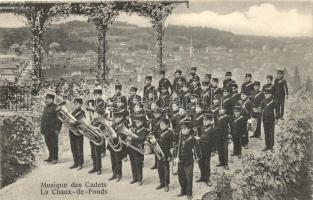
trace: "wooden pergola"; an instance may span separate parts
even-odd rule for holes
[[[163,50],[164,24],[167,17],[171,14],[173,9],[180,4],[185,4],[189,7],[189,1],[174,1],[176,0],[169,1],[165,0],[161,1],[142,1],[110,1],[86,3],[78,3],[74,2],[66,3],[41,3],[37,2],[17,3],[4,3],[0,4],[0,13],[13,13],[25,17],[27,26],[30,30],[32,34],[32,58],[33,64],[32,69],[32,77],[34,89],[39,90],[42,80],[42,65],[44,54],[42,43],[42,37],[51,21],[54,21],[60,18],[68,17],[70,15],[82,15],[88,17],[88,21],[94,23],[98,32],[98,43],[97,48],[98,55],[97,78],[106,81],[109,70],[106,61],[106,34],[109,25],[113,23],[118,16],[120,12],[135,13],[141,16],[149,18],[153,28],[156,32],[158,45],[158,62],[160,70],[165,68],[163,61]]]

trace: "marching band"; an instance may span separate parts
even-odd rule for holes
[[[91,154],[93,166],[89,173],[101,174],[102,155],[107,148],[110,152],[112,171],[112,176],[109,180],[121,181],[122,175],[122,161],[129,155],[132,174],[131,184],[137,183],[140,187],[143,183],[143,163],[145,155],[151,153],[155,153],[155,162],[151,169],[157,169],[159,177],[159,185],[156,190],[164,189],[165,193],[169,191],[170,174],[177,175],[181,190],[178,196],[186,195],[189,200],[192,195],[194,161],[198,162],[201,177],[195,182],[203,182],[210,186],[210,174],[211,170],[210,161],[214,153],[218,153],[219,164],[215,167],[222,167],[228,171],[228,146],[231,140],[233,144],[233,151],[231,155],[241,158],[242,148],[248,149],[249,139],[249,132],[252,138],[261,138],[261,127],[263,122],[265,138],[265,146],[264,151],[273,151],[275,126],[275,120],[283,119],[285,98],[288,98],[288,88],[282,70],[278,70],[278,75],[273,84],[273,75],[266,76],[267,83],[261,88],[260,82],[252,80],[252,74],[247,73],[239,93],[238,84],[232,78],[232,72],[226,72],[223,87],[219,87],[219,79],[214,77],[210,74],[205,74],[204,80],[200,83],[200,78],[196,73],[196,68],[192,67],[187,80],[182,76],[182,70],[175,70],[173,84],[166,76],[166,71],[160,71],[161,78],[157,88],[152,85],[152,76],[145,76],[145,84],[142,96],[138,94],[138,88],[131,86],[129,90],[131,94],[128,99],[122,93],[122,88],[120,84],[115,85],[115,95],[107,100],[103,99],[102,87],[94,89],[94,98],[85,102],[90,119],[86,120],[86,113],[82,108],[84,104],[82,98],[74,99],[75,110],[70,114],[64,103],[57,105],[53,103],[54,95],[46,94],[46,106],[43,113],[41,131],[44,135],[49,152],[49,158],[44,161],[57,163],[58,157],[57,142],[62,123],[69,128],[70,144],[74,162],[70,169],[82,169],[84,163],[83,150],[84,136],[90,140]]]

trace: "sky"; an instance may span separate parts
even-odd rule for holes
[[[283,2],[273,1],[269,2],[263,1],[242,1],[238,0],[211,1],[197,1],[191,0],[188,7],[184,4],[181,5],[174,9],[173,14],[168,17],[166,21],[166,25],[180,25],[188,27],[194,27],[198,26],[203,27],[208,27],[232,32],[236,34],[247,35],[269,36],[274,37],[313,37],[312,23],[313,3],[307,2]],[[150,27],[149,19],[139,16],[134,14],[130,16],[122,12],[116,21],[125,22],[139,26]],[[0,27],[17,27],[24,26],[23,18],[10,14],[0,14]],[[54,23],[63,23],[68,21],[79,20],[86,21],[86,17],[76,16],[72,16]]]

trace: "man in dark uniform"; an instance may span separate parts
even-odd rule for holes
[[[250,137],[252,138],[257,138],[261,139],[261,117],[262,119],[261,112],[261,104],[264,98],[264,95],[262,91],[260,91],[260,82],[256,81],[254,83],[254,89],[251,94],[251,98],[253,105],[253,109],[252,116],[257,119],[257,126],[256,131],[255,131],[253,136]]]
[[[241,102],[242,112],[244,119],[245,125],[246,127],[242,135],[242,145],[245,146],[245,149],[248,149],[249,138],[247,126],[248,119],[251,118],[253,105],[248,96],[249,92],[244,90],[244,91],[241,92]]]
[[[200,177],[196,182],[203,182],[207,184],[209,186],[211,186],[210,179],[210,171],[211,173],[210,166],[211,155],[213,139],[216,129],[215,131],[214,124],[214,117],[213,115],[209,113],[205,113],[203,119],[203,127],[200,128],[202,128],[201,135],[198,136],[200,137],[195,137],[200,143],[201,148],[202,156],[199,160],[199,161]]]
[[[263,100],[261,105],[263,122],[265,138],[265,145],[266,145],[263,151],[270,150],[274,151],[273,150],[274,144],[275,122],[275,115],[277,119],[278,118],[277,108],[276,103],[272,96],[271,91],[272,90],[267,89],[264,91],[265,95],[265,99]]]
[[[182,78],[182,71],[180,70],[176,70],[175,73],[175,77],[173,83],[173,89],[176,94],[178,94],[178,92],[180,88],[178,82],[178,81],[180,78],[182,82],[186,83],[186,80],[183,76]]]
[[[238,102],[241,98],[241,96],[239,92],[238,91],[238,85],[239,84],[236,83],[232,84],[232,97],[234,104],[237,104]]]
[[[211,90],[212,88],[212,93],[213,97],[217,94],[221,95],[223,94],[223,90],[219,87],[218,86],[218,80],[219,82],[218,78],[212,78],[212,86]]]
[[[129,96],[127,107],[128,105],[128,109],[130,112],[130,114],[133,114],[134,112],[134,106],[139,103],[141,103],[141,98],[138,94],[137,96],[137,89],[138,91],[137,87],[133,86],[131,86],[130,91],[130,98]]]
[[[222,107],[219,111],[219,112],[216,123],[217,140],[219,160],[219,165],[218,163],[217,167],[222,167],[222,166],[227,170],[229,169],[228,162],[228,148],[230,133],[231,122],[231,118],[226,114],[226,110],[223,108]]]
[[[232,73],[230,72],[226,72],[225,75],[225,80],[223,82],[223,88],[231,88],[232,84],[233,84],[237,83],[232,79]]]
[[[193,79],[192,86],[190,88],[190,92],[191,94],[195,94],[199,97],[201,97],[202,91],[201,85],[200,85],[199,81],[199,77],[195,76]]]
[[[157,141],[161,149],[164,154],[164,160],[159,160],[158,163],[158,172],[159,176],[160,184],[156,189],[158,190],[164,187],[164,191],[167,192],[169,191],[170,177],[170,170],[169,163],[171,159],[171,155],[170,150],[174,141],[174,135],[173,130],[169,129],[170,121],[164,117],[163,116],[160,120],[159,127],[161,131],[159,136],[158,137]]]
[[[62,126],[62,122],[58,119],[56,110],[57,106],[54,102],[55,95],[53,94],[47,94],[45,99],[45,103],[46,105],[44,108],[41,119],[41,134],[43,134],[45,139],[45,142],[47,146],[49,153],[49,157],[43,161],[49,162],[52,162],[52,164],[56,164],[58,161],[58,137]]]
[[[160,95],[157,101],[157,103],[158,107],[163,108],[169,108],[170,103],[171,99],[171,96],[168,91],[167,86],[163,85],[161,86],[160,87]]]
[[[187,83],[186,83],[188,88],[191,89],[192,85],[193,79],[195,76],[195,74],[191,72],[190,72],[188,76],[188,78]]]
[[[188,84],[183,84],[179,94],[180,104],[180,105],[185,107],[186,110],[188,104],[190,103],[190,91],[187,85]]]
[[[241,87],[241,91],[245,91],[247,93],[248,97],[250,97],[252,90],[253,92],[254,86],[254,82],[252,82],[252,74],[248,73],[245,76],[245,81],[242,85]]]
[[[244,118],[243,117],[241,111],[241,105],[236,105],[234,108],[233,128],[232,134],[233,146],[233,152],[232,156],[238,156],[238,158],[241,158],[242,144],[242,136],[245,130],[247,129]]]
[[[146,119],[145,115],[141,114],[139,114],[134,116],[133,120],[135,124],[135,128],[134,133],[137,137],[133,137],[127,136],[127,141],[137,148],[143,149],[143,143],[146,139],[147,134],[148,136],[148,131],[144,126]],[[129,148],[130,161],[131,165],[133,180],[129,183],[132,184],[136,182],[138,183],[138,187],[142,185],[143,173],[143,167],[144,155],[136,151],[131,148]]]
[[[169,94],[172,94],[173,92],[173,87],[171,83],[168,79],[168,78],[165,77],[165,71],[163,70],[160,71],[161,79],[159,81],[158,89],[161,94],[161,88],[164,87],[166,88]]]
[[[187,119],[182,122],[181,127],[181,136],[180,138],[178,150],[179,150],[178,155],[179,155],[178,160],[179,158],[178,165],[178,178],[181,189],[181,192],[176,196],[180,197],[186,195],[188,200],[191,200],[192,196],[193,173],[194,164],[193,155],[193,150],[195,142],[195,139],[192,132],[193,130],[192,121]]]
[[[206,81],[203,81],[202,84],[202,88],[203,90],[201,98],[203,106],[203,108],[206,112],[207,111],[211,109],[210,106],[212,102],[213,98],[211,95],[211,93],[210,82]]]
[[[226,110],[226,114],[231,117],[232,117],[233,113],[234,104],[231,94],[231,89],[227,87],[226,86],[223,90],[223,94],[222,99],[223,108]]]
[[[97,145],[92,141],[90,141],[91,156],[93,164],[93,168],[87,173],[93,173],[97,172],[98,176],[99,175],[101,174],[102,164],[101,154],[103,150],[103,146],[101,145]],[[97,99],[95,105],[95,114],[94,119],[91,123],[91,125],[96,126],[98,122],[99,118],[100,118],[104,117],[106,108],[105,103],[103,99]]]
[[[284,78],[284,71],[282,70],[278,70],[277,73],[277,77],[274,82],[274,86],[275,92],[274,96],[277,106],[277,113],[279,118],[282,119],[283,119],[284,115],[285,99],[287,98],[288,100],[288,89],[287,82]]]
[[[275,93],[274,87],[273,83],[272,85],[273,77],[272,75],[267,75],[266,80],[267,83],[264,85],[263,86],[262,90],[263,92],[268,89],[271,91],[273,98],[274,96],[274,91]]]
[[[212,115],[213,113],[214,121],[214,125],[216,128],[217,122],[219,111],[221,107],[221,96],[219,94],[215,94],[217,95],[214,95],[213,100],[211,111]],[[217,150],[217,142],[218,142],[217,138],[217,134],[216,131],[214,135],[213,133],[213,138],[212,151],[213,155]]]
[[[152,76],[146,76],[145,79],[145,84],[143,94],[143,100],[144,102],[148,100],[146,99],[149,99],[149,93],[153,94],[155,98],[157,93],[157,92],[154,86],[152,85],[151,84],[152,80]]]
[[[196,76],[200,82],[200,78],[197,74],[197,68],[195,67],[191,67],[190,73],[193,73],[195,78]]]
[[[109,99],[109,106],[114,107],[116,107],[116,105],[119,99],[121,103],[122,101],[123,106],[122,106],[125,110],[127,107],[126,108],[127,104],[127,98],[123,95],[122,95],[121,91],[122,93],[122,85],[118,84],[116,84],[115,87],[115,92],[114,96]]]
[[[73,157],[74,163],[70,168],[71,169],[78,168],[78,170],[81,170],[83,166],[84,162],[84,150],[83,152],[84,136],[82,135],[75,135],[70,129],[69,132],[70,144]],[[81,120],[82,118],[86,118],[86,116],[85,111],[81,109],[83,102],[82,98],[75,98],[74,101],[74,105],[75,109],[72,113],[72,114],[77,120]]]

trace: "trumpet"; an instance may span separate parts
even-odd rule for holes
[[[97,127],[90,124],[86,119],[82,118],[83,119],[78,120],[78,124],[77,129],[86,137],[93,143],[98,146],[102,145],[104,143],[104,139],[103,132]]]
[[[115,152],[119,152],[122,150],[122,146],[119,139],[116,143],[115,140],[117,138],[117,134],[110,124],[109,124],[108,120],[102,117],[100,117],[95,120],[95,126],[102,130],[103,136],[106,140],[110,146]]]
[[[57,105],[56,112],[57,110],[57,116],[60,121],[62,121],[63,124],[77,136],[81,136],[82,134],[75,126],[76,123],[77,125],[77,120],[69,111],[65,105],[66,104],[65,100]]]

